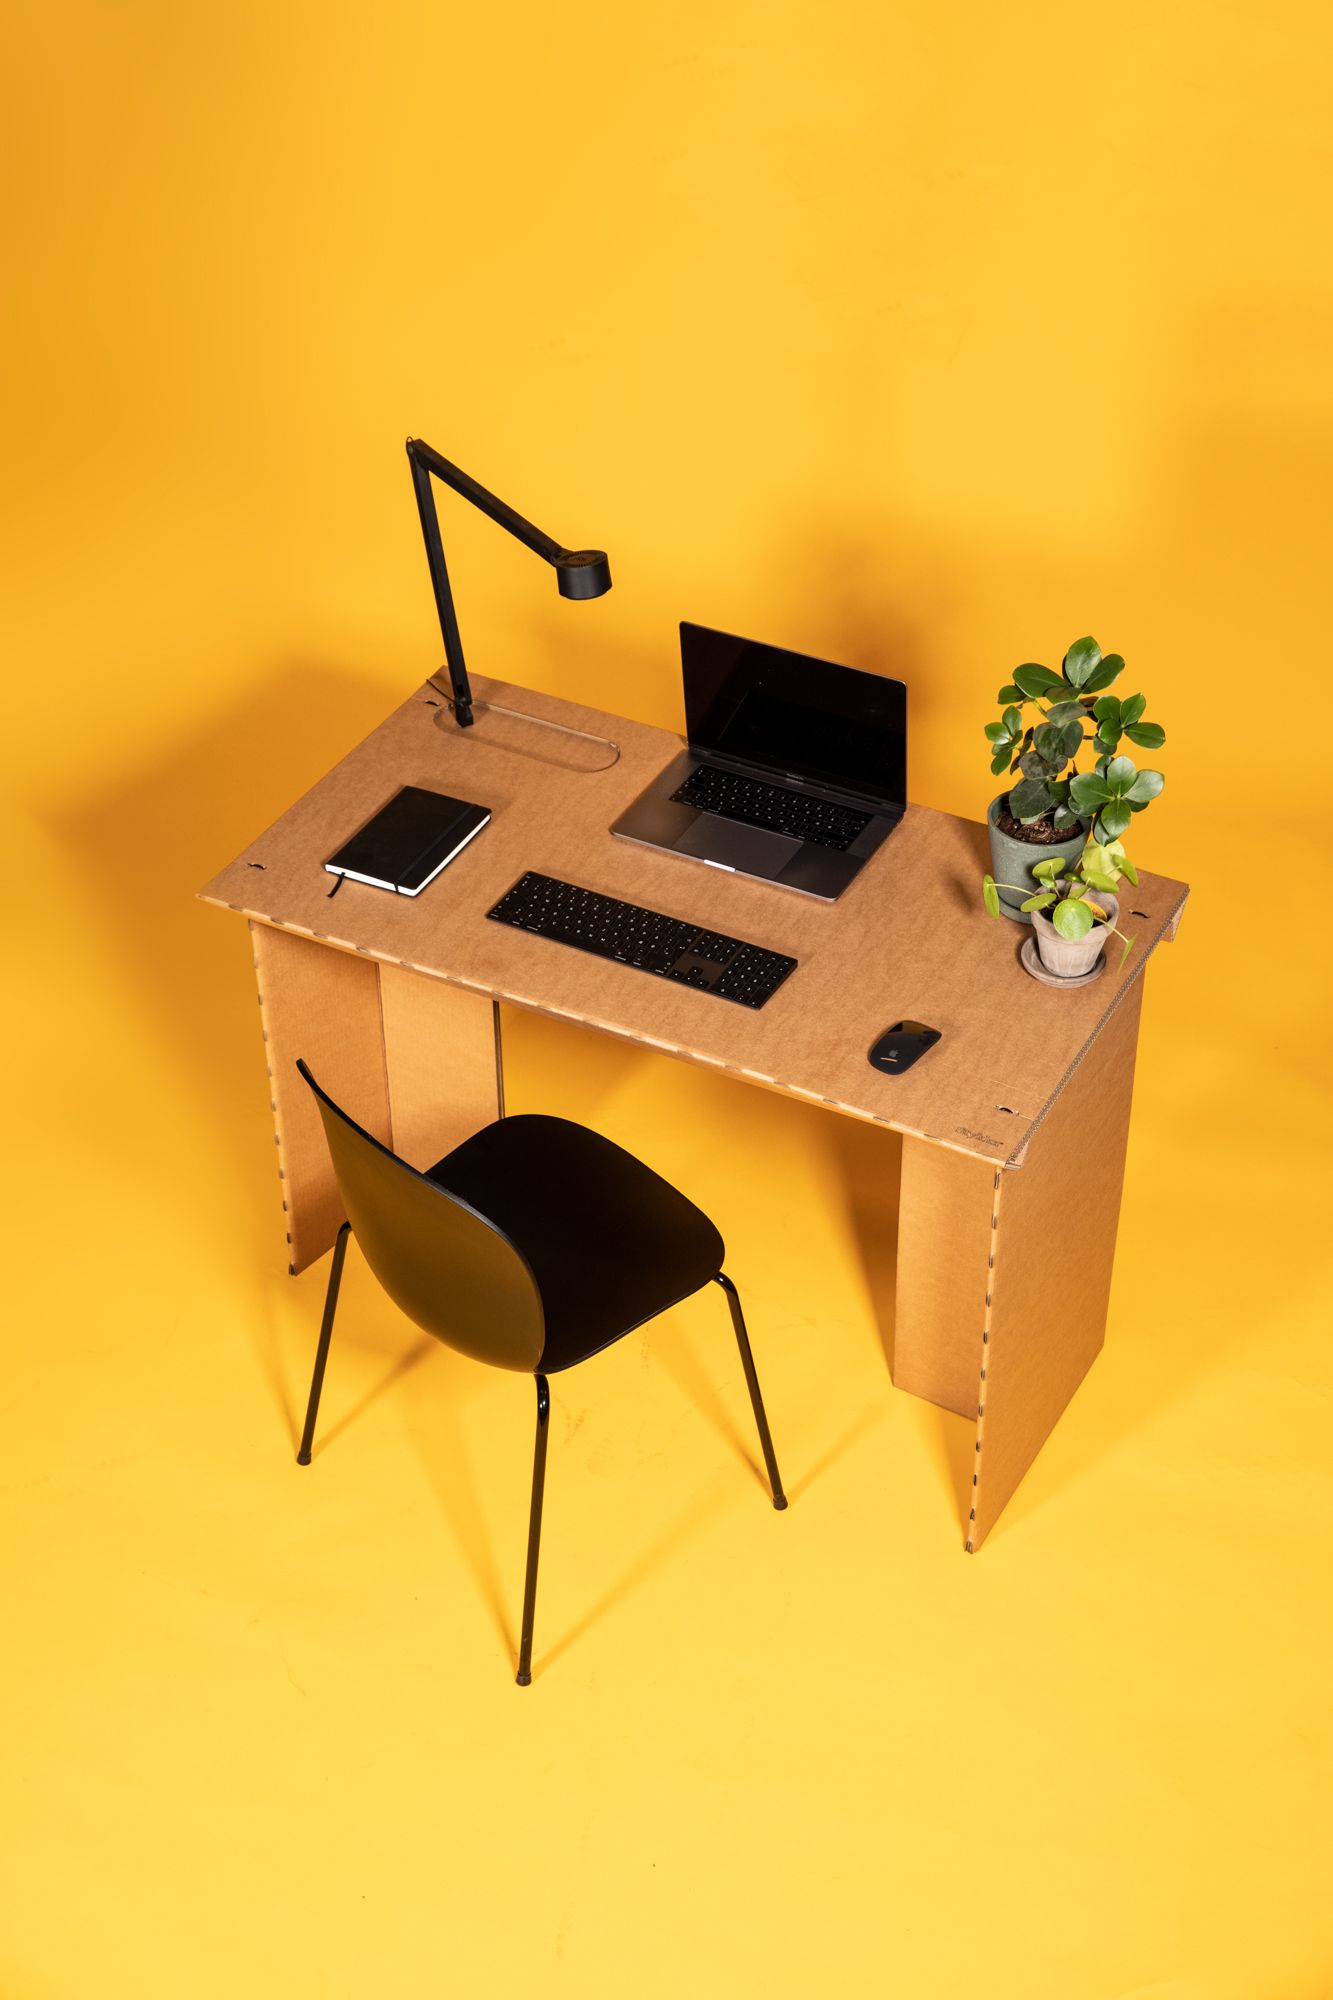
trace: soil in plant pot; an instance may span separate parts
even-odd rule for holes
[[[1052,820],[1040,820],[1028,825],[1014,818],[1008,810],[1008,794],[1004,794],[1004,800],[996,810],[995,823],[999,831],[1009,837],[1029,844],[1053,846],[1065,844],[1078,829],[1072,828],[1057,830]]]

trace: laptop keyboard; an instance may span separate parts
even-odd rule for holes
[[[723,818],[780,833],[838,851],[845,851],[870,822],[872,815],[706,765],[698,765],[671,799]]]
[[[762,1007],[797,965],[793,958],[538,873],[528,871],[487,914],[489,919],[661,976],[755,1009]]]

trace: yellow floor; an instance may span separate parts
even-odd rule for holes
[[[1259,2000],[1333,2000],[1329,946],[1328,496],[1333,487],[1328,6],[970,4],[451,5],[118,6],[10,7],[4,43],[0,709],[4,821],[6,1245],[0,1365],[0,2000]],[[430,1348],[386,1306],[352,1252],[314,1466],[293,1464],[326,1272],[288,1279],[246,932],[194,892],[441,662],[402,438],[421,434],[554,534],[608,549],[616,587],[595,605],[562,604],[541,566],[453,494],[439,515],[473,668],[680,730],[680,617],[909,681],[913,800],[981,819],[993,793],[982,731],[1012,670],[1095,632],[1165,729],[1166,792],[1129,835],[1137,864],[1193,885],[1180,937],[1150,965],[1108,1346],[979,1555],[962,1553],[970,1430],[891,1387],[895,1141],[843,1119],[550,1024],[508,1016],[509,1104],[565,1110],[632,1146],[716,1216],[743,1291],[791,1509],[767,1505],[726,1311],[702,1296],[556,1385],[534,1685],[512,1683],[533,1426],[528,1386]],[[1078,1181],[1049,1226],[1079,1256]]]
[[[216,861],[223,809],[181,750],[62,824],[32,830],[20,1062],[10,1117],[29,1136],[7,1207],[19,1255],[2,1407],[9,1532],[4,1578],[5,2000],[96,1995],[869,1994],[1308,2000],[1333,1992],[1333,1922],[1328,1913],[1327,1326],[1311,1269],[1324,1141],[1300,1138],[1308,1078],[1273,1063],[1264,1132],[1237,1135],[1221,1029],[1198,1014],[1199,980],[1224,933],[1204,906],[1152,964],[1108,1347],[981,1554],[963,1555],[959,1511],[971,1430],[890,1386],[895,1141],[880,1132],[553,1024],[506,1014],[510,1105],[571,1112],[639,1151],[716,1215],[743,1290],[791,1510],[768,1506],[725,1309],[702,1295],[556,1385],[534,1686],[512,1684],[532,1419],[527,1386],[434,1348],[389,1309],[352,1252],[314,1467],[292,1463],[327,1266],[287,1278],[245,931],[188,898]],[[165,892],[135,875],[144,829],[166,812],[181,829]],[[1056,1227],[1078,1241],[1077,1189]]]

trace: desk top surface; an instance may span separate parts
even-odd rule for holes
[[[1028,928],[985,917],[979,887],[990,858],[985,827],[916,805],[835,904],[610,836],[610,825],[683,746],[674,734],[520,688],[476,678],[476,725],[461,731],[433,683],[424,685],[206,887],[202,898],[261,921],[449,981],[507,1003],[566,1018],[1003,1165],[1020,1166],[1028,1139],[1162,938],[1171,932],[1188,892],[1184,884],[1148,873],[1122,900],[1121,928],[1137,940],[1122,971],[1114,942],[1105,973],[1085,989],[1055,992],[1028,978],[1017,957]],[[799,967],[759,1012],[484,919],[486,910],[529,868],[797,957]],[[323,862],[404,783],[433,787],[490,807],[493,821],[416,900],[346,881],[331,902]],[[943,1040],[903,1077],[889,1078],[869,1067],[867,1050],[891,1024],[906,1017],[938,1027]],[[571,736],[503,712],[501,706],[584,733]]]

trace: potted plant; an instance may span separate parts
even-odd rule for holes
[[[1035,893],[1023,900],[1021,908],[1033,925],[1038,953],[1047,971],[1057,978],[1082,979],[1093,970],[1112,932],[1122,939],[1121,966],[1134,940],[1116,928],[1120,902],[1116,893],[1122,877],[1135,886],[1139,878],[1119,839],[1100,843],[1091,839],[1071,866],[1054,855],[1034,863],[1032,871],[1039,885]],[[1000,885],[989,874],[983,880],[983,897],[988,913],[995,918],[1001,914],[1000,889],[1017,885]]]
[[[1058,673],[1036,662],[1021,665],[997,696],[1003,707],[1000,721],[985,725],[993,773],[1019,779],[990,803],[987,814],[994,876],[1002,914],[1027,923],[1024,906],[1037,891],[1034,861],[1044,858],[1073,863],[1089,836],[1101,845],[1119,839],[1132,820],[1164,787],[1161,772],[1140,769],[1118,749],[1124,737],[1140,748],[1156,749],[1166,740],[1161,725],[1143,721],[1146,699],[1141,693],[1122,699],[1107,691],[1125,669],[1119,654],[1103,655],[1095,639],[1085,636],[1068,649]],[[1079,772],[1076,761],[1087,748],[1093,752],[1093,767]]]

